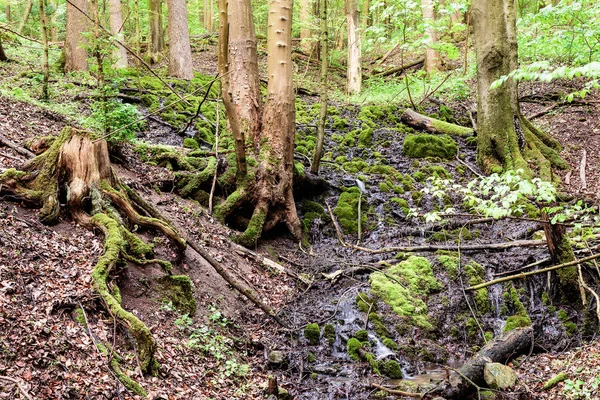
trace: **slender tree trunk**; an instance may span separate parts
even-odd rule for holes
[[[361,20],[361,27],[364,31],[369,25],[369,10],[370,4],[369,0],[364,0],[362,1]]]
[[[10,60],[8,58],[4,51],[2,44],[2,37],[0,34],[0,62],[5,62]]]
[[[148,17],[148,22],[149,32],[148,39],[147,58],[150,63],[155,63],[160,62],[165,45],[164,42],[162,15],[162,0],[148,0],[148,7],[149,12]]]
[[[22,32],[31,13],[31,12],[33,5],[33,0],[27,0],[26,6],[24,12],[23,17],[18,27],[18,32]]]
[[[190,80],[193,78],[193,70],[191,49],[189,35],[186,0],[168,0],[168,22],[169,44],[169,68],[168,72],[170,76]]]
[[[65,62],[64,71],[67,72],[88,70],[87,59],[88,55],[85,46],[85,40],[82,34],[86,32],[88,28],[87,18],[77,9],[87,12],[87,0],[70,0],[66,6],[66,33],[64,50],[65,54]]]
[[[220,43],[219,60],[220,72],[222,76],[222,97],[227,111],[236,149],[237,173],[238,182],[246,179],[247,172],[245,148],[246,142],[257,144],[261,128],[261,105],[260,84],[258,72],[257,43],[253,20],[252,7],[249,0],[220,0]]]
[[[301,27],[300,32],[301,46],[302,50],[306,53],[310,53],[312,50],[310,20],[311,19],[310,4],[309,0],[300,0],[299,16]]]
[[[323,151],[323,143],[324,141],[328,99],[328,41],[327,18],[327,0],[320,0],[320,39],[321,61],[321,70],[320,83],[321,87],[320,100],[320,109],[319,120],[317,126],[317,140],[313,160],[311,167],[311,172],[318,175],[321,158]]]
[[[109,0],[110,22],[110,28],[112,35],[116,37],[120,41],[124,41],[124,36],[122,32],[123,26],[123,20],[121,4],[121,0]],[[127,68],[128,64],[127,57],[127,52],[125,48],[118,44],[117,43],[113,55],[115,59],[115,66],[118,68]]]
[[[362,81],[362,74],[361,63],[362,59],[361,50],[361,39],[359,27],[359,19],[358,0],[347,0],[346,5],[348,33],[348,57],[347,80],[347,91],[349,95],[360,93]]]
[[[204,12],[203,1],[201,0],[197,0],[198,15],[198,19],[200,24],[203,28],[206,28],[204,22]]]
[[[214,5],[213,0],[204,0],[204,12],[203,16],[204,20],[204,26],[206,30],[210,33],[214,30],[214,26],[213,21],[214,21],[213,14]]]
[[[135,25],[135,29],[136,39],[135,37],[136,53],[139,58],[141,55],[141,36],[140,21],[140,17],[139,0],[134,0],[134,7]],[[141,66],[140,60],[136,57],[135,62],[136,66]]]
[[[48,92],[49,70],[48,54],[49,52],[48,41],[47,22],[47,18],[44,4],[44,0],[38,0],[40,19],[42,37],[43,49],[43,58],[42,63],[43,73],[43,77],[42,96],[43,100],[48,100],[49,97]]]
[[[5,8],[5,12],[7,21],[10,25],[11,21],[11,5],[9,4],[7,4]]]
[[[437,39],[437,33],[434,25],[435,19],[434,0],[421,0],[422,13],[424,22],[426,27],[425,30],[425,43],[427,47],[425,53],[425,70],[428,74],[439,70],[440,66],[440,61],[438,52],[434,49]]]

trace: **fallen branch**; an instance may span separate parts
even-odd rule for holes
[[[424,395],[421,393],[417,393],[407,392],[395,389],[388,388],[384,386],[375,383],[371,383],[371,386],[378,389],[383,390],[391,394],[402,396],[418,398],[420,398]]]
[[[7,138],[3,135],[0,134],[0,144],[1,144],[12,149],[18,153],[28,158],[32,158],[36,156],[35,155],[34,153],[16,144]]]
[[[527,119],[531,121],[532,120],[538,118],[547,114],[554,109],[559,106],[559,103],[556,103],[542,110],[527,117]]]
[[[387,247],[377,249],[372,249],[349,244],[345,244],[346,247],[372,254],[378,254],[390,252],[432,252],[440,250],[457,251],[459,250],[459,246],[437,245],[405,246]],[[545,240],[519,240],[521,241],[516,241],[501,243],[492,243],[484,244],[466,245],[460,246],[460,252],[461,251],[499,250],[501,250],[517,247],[527,247],[542,246],[547,244]]]
[[[234,244],[236,252],[241,255],[247,256],[253,258],[256,262],[261,263],[269,267],[279,271],[288,275],[302,282],[307,285],[311,285],[312,281],[305,277],[300,275],[294,271],[272,260],[246,248],[240,245]]]
[[[586,149],[583,149],[582,160],[581,158],[580,169],[581,191],[582,189],[583,191],[587,190],[586,171],[586,167],[587,153]]]
[[[477,290],[495,284],[513,280],[517,279],[521,279],[530,276],[538,274],[552,271],[560,269],[565,267],[574,266],[580,263],[584,263],[595,259],[600,258],[600,253],[590,256],[584,258],[553,266],[538,270],[522,273],[496,279],[473,286],[466,289],[467,290]]]
[[[402,72],[407,69],[417,66],[424,63],[424,57],[413,62],[399,66],[395,67],[379,72],[375,73],[374,76],[379,77],[383,77],[396,74]]]
[[[0,375],[0,380],[2,380],[10,382],[16,385],[19,390],[27,400],[33,400],[32,398],[16,379],[9,377]]]

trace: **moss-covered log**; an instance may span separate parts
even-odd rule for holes
[[[406,109],[401,117],[402,122],[410,126],[427,131],[433,134],[442,134],[458,136],[470,136],[474,134],[473,129],[446,122],[420,114],[410,109]]]

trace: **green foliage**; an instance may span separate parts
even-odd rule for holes
[[[505,286],[505,291],[503,294],[504,305],[500,311],[505,314],[511,311],[514,313],[507,318],[506,324],[503,330],[505,332],[521,327],[531,326],[531,320],[522,302],[520,301],[518,292],[511,283],[510,283]]]
[[[600,387],[600,376],[596,376],[593,380],[586,382],[578,379],[574,380],[568,379],[564,380],[565,384],[563,388],[563,393],[570,399],[590,399],[597,398],[598,390]]]
[[[144,129],[146,125],[144,121],[138,121],[143,116],[134,105],[122,103],[116,99],[112,99],[105,102],[99,101],[92,103],[91,108],[92,112],[89,118],[86,120],[85,127],[99,132],[116,132],[108,136],[107,140],[112,141],[131,141],[135,138],[137,133]]]
[[[402,379],[403,376],[402,371],[398,362],[394,360],[388,360],[383,362],[383,364],[380,368],[380,370],[383,374],[391,379]]]

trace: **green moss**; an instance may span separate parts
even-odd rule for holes
[[[335,327],[331,324],[326,324],[324,327],[323,332],[323,336],[327,339],[330,346],[334,344],[336,336],[335,331]]]
[[[463,227],[448,231],[444,229],[431,235],[430,240],[438,242],[442,242],[452,240],[457,243],[460,241],[466,241],[474,239],[480,236],[480,231],[476,230],[470,231],[467,227]]]
[[[370,353],[366,353],[365,355],[365,359],[369,364],[371,368],[372,372],[378,375],[382,375],[379,369],[379,363],[376,358],[374,354]]]
[[[316,323],[311,323],[306,326],[304,330],[304,335],[305,337],[311,345],[316,345],[319,343],[320,337],[320,328],[318,324]]]
[[[362,342],[368,342],[368,331],[364,330],[359,330],[354,333],[354,337]]]
[[[411,256],[406,260],[387,269],[385,274],[377,272],[370,275],[371,291],[389,305],[398,315],[410,317],[417,326],[428,329],[433,328],[427,317],[428,308],[424,300],[429,294],[442,288],[441,283],[436,280],[429,261],[423,257]],[[393,280],[388,277],[392,276]]]
[[[166,297],[170,300],[175,308],[182,313],[188,314],[192,316],[196,313],[197,304],[194,295],[194,287],[193,283],[189,277],[184,275],[170,275],[159,279],[158,281],[161,286],[161,290]]]
[[[560,372],[547,381],[546,381],[542,387],[542,390],[547,390],[551,389],[559,383],[564,381],[568,378],[568,374],[565,372]]]
[[[365,312],[376,311],[376,305],[373,299],[370,298],[366,293],[362,292],[357,295],[356,299],[356,303],[358,308],[361,312]]]
[[[81,308],[75,308],[75,309],[73,313],[76,323],[77,321],[82,327],[87,328],[84,312]]]
[[[400,366],[398,362],[394,360],[388,360],[383,363],[383,365],[380,369],[383,374],[389,378],[394,379],[402,379],[403,377],[402,371]]]
[[[315,353],[309,352],[308,355],[308,360],[307,358],[308,363],[315,363],[316,361],[317,360],[315,355],[313,354]]]
[[[382,342],[385,346],[394,351],[398,350],[398,346],[396,342],[392,339],[388,337],[382,339]]]
[[[153,245],[146,243],[136,235],[123,227],[122,226],[121,232],[126,242],[125,247],[126,252],[131,255],[139,258],[153,255]]]
[[[382,338],[389,337],[390,333],[388,329],[385,325],[381,317],[378,313],[374,312],[371,312],[368,317],[369,317],[369,321],[378,337]]]
[[[122,304],[122,298],[121,293],[119,288],[116,284],[112,286],[111,294],[119,304]]]
[[[576,334],[578,332],[578,328],[576,324],[570,320],[568,313],[564,310],[560,309],[557,313],[558,317],[562,323],[568,336],[572,336]]]
[[[383,182],[382,181],[379,185],[379,188],[381,192],[386,193],[390,192],[390,187],[387,183]]]
[[[345,118],[341,118],[337,116],[335,116],[333,117],[333,121],[332,128],[335,130],[342,130],[347,128],[348,127],[348,123],[346,119]]]
[[[448,275],[450,279],[454,280],[458,278],[459,268],[459,261],[458,257],[451,255],[438,255],[438,261],[442,266]]]
[[[449,135],[460,136],[464,136],[464,137],[473,135],[474,133],[473,129],[453,124],[438,120],[432,120],[432,126],[439,131],[444,132]]]
[[[358,201],[360,194],[358,187],[352,187],[345,192],[341,193],[337,205],[334,210],[334,213],[344,233],[351,234],[358,232]],[[361,201],[361,223],[363,230],[367,222],[366,201]]]
[[[471,340],[472,340],[476,339],[479,332],[477,322],[474,318],[470,317],[469,319],[468,317],[466,324],[466,328],[467,334]]]
[[[434,135],[425,134],[421,135],[409,135],[405,138],[403,148],[404,153],[409,157],[414,158],[437,157],[448,159],[452,159],[456,156],[458,148],[456,142],[450,136],[444,135]]]
[[[361,172],[369,167],[367,163],[361,160],[352,160],[354,161],[345,162],[342,166],[344,170],[348,173],[357,174],[355,173]]]
[[[371,147],[373,140],[374,132],[372,128],[368,128],[361,131],[358,137],[358,141],[359,143],[358,147],[361,148]]]
[[[197,141],[195,139],[191,138],[185,138],[183,142],[183,146],[186,148],[195,149],[199,149],[199,145]]]
[[[504,305],[502,310],[505,314],[511,311],[515,314],[508,317],[503,331],[507,332],[519,327],[526,327],[531,325],[531,320],[526,309],[520,299],[517,291],[511,283],[505,285],[505,291],[503,294]]]
[[[486,342],[488,342],[492,340],[493,338],[493,333],[489,331],[486,331],[484,335]]]
[[[391,199],[392,202],[397,204],[401,209],[405,215],[408,215],[410,211],[409,205],[407,200],[401,198],[395,197]]]
[[[360,356],[360,350],[362,349],[363,345],[358,339],[354,338],[350,338],[347,343],[347,351],[350,358],[355,361],[360,361],[361,357]]]
[[[305,169],[304,165],[300,162],[294,162],[294,169],[293,173],[296,178],[305,176]]]

